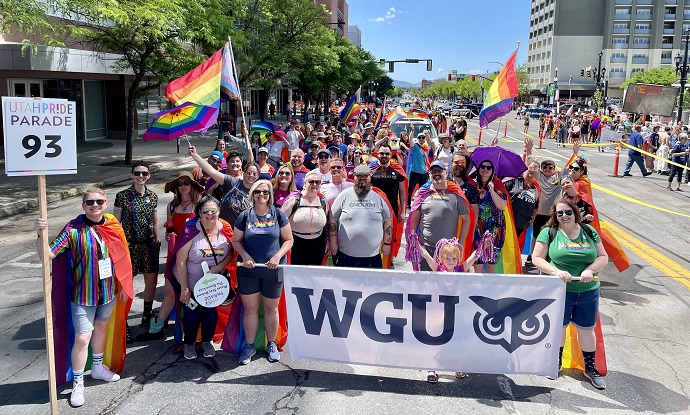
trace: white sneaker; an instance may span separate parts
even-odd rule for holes
[[[83,382],[79,383],[73,382],[73,389],[71,393],[70,400],[70,404],[74,407],[81,407],[84,403],[84,386]]]
[[[275,342],[268,342],[267,346],[268,358],[269,362],[276,362],[280,360],[280,354],[277,348],[277,346]]]
[[[101,364],[101,365],[92,366],[91,371],[91,377],[94,379],[103,380],[107,382],[115,382],[119,380],[120,376],[112,371],[106,366]]]

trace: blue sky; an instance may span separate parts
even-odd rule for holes
[[[516,46],[517,41],[521,41],[517,63],[526,62],[531,0],[348,0],[348,14],[349,24],[359,26],[362,32],[362,47],[374,54],[377,59],[399,60],[408,58],[433,59],[433,70],[427,73],[425,63],[413,64],[396,63],[394,72],[387,75],[394,79],[414,83],[420,82],[422,78],[433,79],[444,77],[454,69],[461,73],[482,73],[500,70],[500,65],[487,62],[494,61],[504,63]]]

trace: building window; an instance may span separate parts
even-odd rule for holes
[[[614,29],[629,29],[629,25],[627,24],[614,24]]]
[[[617,73],[615,72],[623,73],[624,71],[624,69],[619,67],[613,67],[615,68],[611,68],[611,73]]]
[[[640,15],[651,15],[651,9],[637,9],[637,14]]]
[[[631,70],[631,74],[635,74],[633,73],[641,71],[645,70],[642,68],[634,68]],[[621,71],[622,73],[622,70]]]
[[[633,59],[639,58],[642,59],[647,58],[647,55],[645,54],[633,54]]]
[[[625,59],[626,57],[625,53],[612,53],[611,56],[612,59]]]
[[[618,43],[623,44],[627,43],[627,39],[625,38],[613,38],[612,42],[615,44]]]
[[[634,41],[635,44],[649,44],[649,38],[635,38]]]
[[[650,29],[650,24],[636,24],[635,27],[637,29]]]
[[[615,14],[617,15],[621,15],[630,14],[630,13],[629,9],[615,9]]]

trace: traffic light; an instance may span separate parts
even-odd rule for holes
[[[474,75],[471,75],[471,79],[473,83],[474,82],[476,81],[476,75],[472,74]]]
[[[591,67],[587,67],[586,72],[587,78],[591,78]]]
[[[386,63],[385,59],[380,59],[379,61],[379,65],[382,67],[386,66],[385,65],[385,61]]]
[[[448,81],[451,81],[452,79],[452,74],[450,73],[448,73],[447,78],[448,76]]]
[[[432,60],[430,59],[428,60],[427,61],[427,71],[431,71],[432,69]]]
[[[389,68],[388,72],[392,73],[393,71],[394,73],[394,62],[389,62]]]
[[[585,75],[585,68],[582,68],[581,71],[581,77],[584,77]]]

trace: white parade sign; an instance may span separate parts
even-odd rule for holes
[[[77,167],[76,126],[77,120],[76,103],[61,99],[41,99],[18,97],[2,97],[3,121],[5,144],[5,159],[6,175],[11,176],[22,176],[68,174],[77,174]]]
[[[209,273],[208,263],[203,262],[202,267],[204,275],[195,285],[193,289],[194,297],[199,305],[208,308],[216,307],[222,304],[227,297],[230,291],[230,285],[228,279],[224,276],[220,274],[215,274]]]

